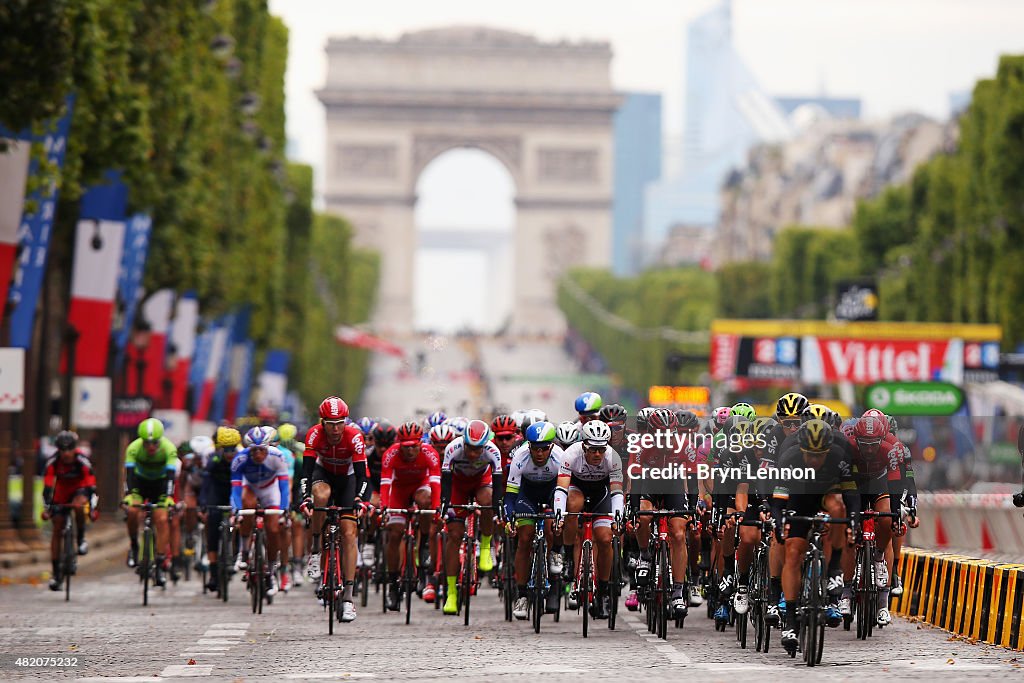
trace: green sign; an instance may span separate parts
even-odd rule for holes
[[[866,389],[865,401],[868,408],[875,408],[887,414],[899,416],[948,416],[954,414],[963,405],[964,397],[959,387],[945,382],[880,382],[871,385]]]

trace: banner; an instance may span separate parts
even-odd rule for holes
[[[190,383],[192,359],[196,351],[196,332],[199,316],[199,304],[194,291],[187,291],[177,300],[171,332],[171,345],[175,352],[172,360],[170,405],[172,409],[186,409],[188,390]]]
[[[800,379],[801,346],[799,339],[792,337],[761,337],[757,338],[713,333],[711,342],[710,367],[712,379],[724,380],[742,377],[751,379],[797,381]]]
[[[0,135],[0,144],[7,146],[6,152],[0,152],[0,318],[3,315],[17,251],[19,229],[23,210],[30,160],[31,142],[26,140],[17,140]]]
[[[253,359],[255,348],[254,341],[246,339],[242,343],[233,345],[225,419],[232,420],[247,411],[251,382]]]
[[[122,256],[125,231],[124,212],[127,200],[127,188],[120,180],[120,172],[108,171],[106,178],[108,184],[93,186],[83,195],[81,202],[81,216],[76,229],[75,248],[68,322],[79,334],[76,350],[75,374],[81,376],[105,376],[117,285],[118,269]]]
[[[218,375],[221,372],[229,338],[228,320],[224,316],[217,321],[209,332],[208,347],[204,351],[206,357],[199,386],[199,391],[194,412],[195,419],[204,420],[211,419],[210,416]]]
[[[710,372],[712,379],[720,381],[735,378],[740,336],[731,334],[712,334],[711,341],[710,364]]]
[[[376,337],[354,327],[341,325],[336,330],[336,340],[339,344],[367,349],[372,351],[384,353],[398,357],[404,357],[404,349],[384,339]]]
[[[1000,346],[998,342],[969,342],[964,344],[964,382],[971,383],[993,382],[999,380],[1000,358]]]
[[[104,429],[112,425],[112,403],[111,380],[107,377],[74,377],[72,385],[72,399],[70,419],[74,428]]]
[[[143,297],[142,282],[150,238],[152,223],[150,216],[141,213],[133,215],[128,221],[122,258],[118,276],[118,300],[124,313],[122,325],[116,338],[116,344],[119,351],[119,367],[123,360],[123,351],[127,343],[132,329],[137,308]]]
[[[23,215],[19,226],[18,243],[21,249],[9,294],[9,301],[13,307],[10,323],[10,346],[26,349],[31,345],[35,314],[44,274],[58,194],[57,178],[52,178],[49,183],[33,192],[25,201],[34,210]],[[74,97],[69,95],[66,101],[66,111],[62,117],[46,126],[47,134],[33,140],[43,142],[47,163],[51,167],[59,171],[63,166],[74,102]],[[36,174],[37,164],[30,162],[29,178]],[[5,137],[18,137],[4,132]]]
[[[149,343],[145,350],[145,371],[143,381],[143,394],[153,397],[155,405],[163,407],[167,401],[164,395],[164,381],[166,374],[166,363],[167,339],[175,294],[172,289],[161,289],[150,295],[142,305],[142,316],[150,328]]]
[[[268,351],[263,370],[260,374],[258,381],[259,385],[259,408],[270,407],[276,410],[280,410],[285,402],[287,390],[287,374],[290,361],[290,354],[286,351],[279,349],[273,349]]]
[[[20,412],[24,410],[25,370],[25,350],[20,348],[0,348],[0,412]]]
[[[963,341],[958,339],[931,340],[818,339],[814,337],[803,337],[802,378],[805,383],[816,384],[842,382],[865,384],[882,381],[921,381],[942,380],[960,384],[963,374]]]
[[[231,371],[236,347],[246,341],[248,337],[251,310],[249,306],[245,306],[228,316],[227,328],[229,333],[220,369],[217,376],[213,400],[209,417],[212,421],[219,421],[225,418],[227,408],[229,391],[231,387]]]
[[[846,282],[837,283],[837,301],[835,311],[835,319],[850,321],[877,320],[879,304],[879,297],[876,284],[870,281]]]
[[[113,401],[113,419],[115,427],[134,432],[139,423],[150,416],[152,409],[152,401],[146,396],[116,396]]]
[[[964,404],[964,395],[958,386],[945,382],[879,382],[868,387],[865,393],[865,404],[867,408],[875,408],[884,412],[888,415],[903,416],[953,416]]]

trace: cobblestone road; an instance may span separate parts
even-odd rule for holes
[[[182,583],[154,595],[149,607],[142,607],[140,585],[121,564],[107,563],[75,579],[71,603],[42,586],[16,585],[0,588],[0,680],[160,681],[198,678],[211,681],[351,680],[359,678],[382,680],[533,681],[542,673],[550,679],[678,680],[687,675],[705,681],[860,680],[871,674],[886,680],[963,680],[974,678],[1021,680],[1022,672],[1011,651],[950,640],[945,632],[900,620],[864,644],[847,631],[828,630],[823,666],[810,670],[786,656],[776,641],[768,654],[740,650],[732,633],[715,633],[710,621],[695,612],[682,631],[671,631],[667,642],[651,638],[639,617],[627,614],[615,632],[596,627],[586,641],[581,637],[579,616],[566,613],[557,625],[547,618],[538,637],[526,622],[504,623],[496,592],[485,588],[473,604],[472,625],[464,627],[460,618],[445,617],[420,601],[413,605],[412,625],[406,627],[399,614],[381,614],[378,594],[352,624],[337,624],[334,637],[327,636],[325,616],[306,585],[276,598],[261,616],[251,614],[241,582],[236,581],[231,602],[227,605],[200,594],[198,582]],[[15,657],[78,657],[78,668],[26,668],[13,665]]]

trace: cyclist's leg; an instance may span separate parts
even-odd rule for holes
[[[474,497],[476,503],[481,506],[480,517],[480,556],[479,563],[482,571],[490,571],[495,563],[492,548],[492,541],[494,530],[494,515],[491,508],[493,497],[493,489],[490,482],[489,471],[482,484],[475,490]]]
[[[579,532],[579,518],[575,516],[566,517],[564,524],[564,544],[570,551],[569,555],[572,560],[574,568],[579,567],[580,555],[580,548],[577,539]],[[571,485],[568,490],[566,508],[567,512],[580,512],[584,509],[585,498],[581,489]]]
[[[518,598],[526,597],[526,589],[530,576],[532,545],[536,531],[536,521],[529,519],[516,520],[515,534],[517,539],[517,544],[514,561],[516,582],[518,589]],[[532,499],[519,492],[514,509],[515,514],[535,514],[537,507]]]

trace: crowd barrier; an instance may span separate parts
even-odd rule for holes
[[[1004,494],[922,493],[919,497],[918,508],[921,519],[920,527],[909,531],[908,545],[929,550],[988,554],[995,553],[1024,557],[1024,518],[1021,510],[1012,506],[1011,497]]]
[[[928,551],[914,548],[904,548],[899,562],[899,573],[904,583],[904,595],[891,599],[891,609],[901,616],[918,619],[969,639],[1024,651],[1024,630],[1021,626],[1022,606],[1024,602],[1024,564],[1008,564],[965,556]]]

